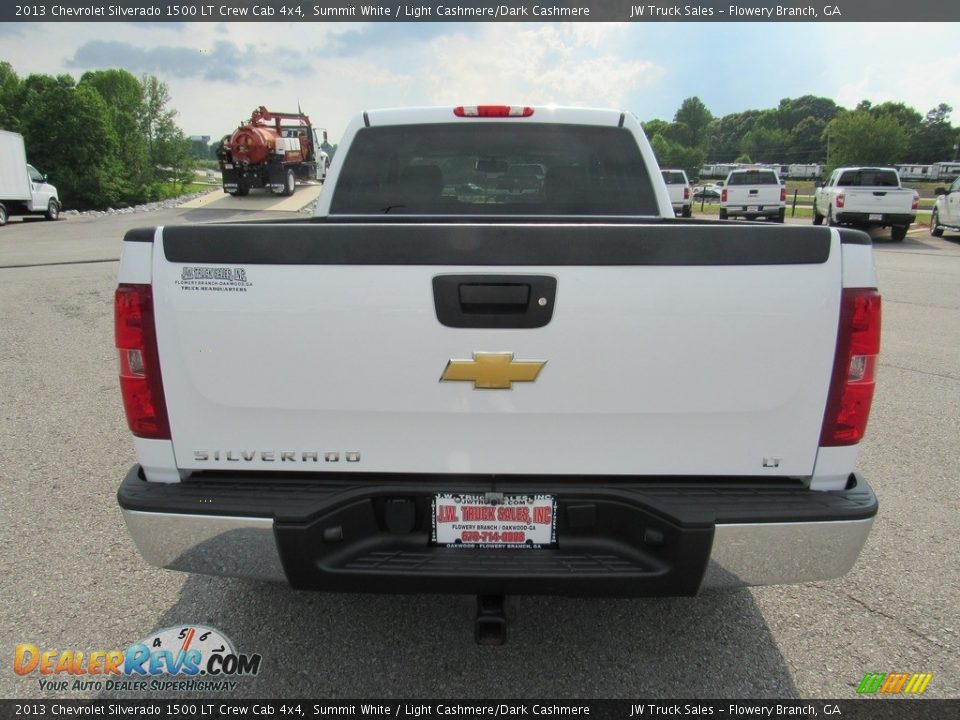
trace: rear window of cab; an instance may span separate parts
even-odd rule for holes
[[[732,173],[727,182],[727,186],[752,185],[779,185],[779,181],[774,171],[754,170]]]
[[[473,122],[386,126],[360,129],[348,149],[331,201],[330,215],[379,214],[482,215],[658,215],[658,206],[652,179],[633,134],[626,128],[502,121]]]

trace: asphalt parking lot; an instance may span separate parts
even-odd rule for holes
[[[861,558],[849,576],[834,581],[680,598],[621,600],[513,598],[509,644],[502,647],[476,647],[472,635],[473,597],[448,596],[324,595],[256,582],[188,575],[154,569],[141,561],[128,537],[115,501],[116,486],[135,459],[118,395],[111,306],[121,237],[128,227],[243,217],[241,212],[179,209],[136,215],[12,223],[0,230],[0,545],[4,548],[0,589],[0,697],[86,697],[97,692],[44,693],[34,675],[20,678],[11,670],[15,644],[29,642],[48,649],[108,650],[127,647],[157,629],[194,622],[220,628],[242,651],[262,654],[262,671],[230,694],[235,697],[681,697],[852,697],[865,672],[933,672],[929,697],[960,697],[960,514],[960,234],[935,239],[919,227],[902,243],[874,242],[884,305],[884,335],[877,394],[858,465],[880,497],[881,511]]]

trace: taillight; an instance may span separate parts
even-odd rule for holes
[[[844,288],[842,292],[839,325],[833,371],[820,440],[820,447],[855,445],[863,438],[874,393],[876,365],[880,346],[881,298],[876,289],[860,288]]]
[[[919,195],[915,192],[913,199],[911,209],[915,211],[919,209]]]
[[[786,199],[786,190],[785,186],[781,186],[780,193],[780,201],[785,203]]]
[[[721,192],[721,202],[727,202],[727,196],[728,198],[727,190],[725,187]]]
[[[690,188],[685,186],[684,189],[683,195],[683,199],[686,200],[690,198]]]
[[[454,108],[454,114],[458,117],[527,117],[534,115],[533,107],[523,106],[493,105],[478,105],[476,106],[458,106]]]
[[[129,428],[136,436],[154,439],[171,439],[158,356],[151,285],[142,284],[121,284],[115,292],[115,342],[119,356],[119,376],[121,392]]]
[[[835,206],[838,208],[844,208],[845,201],[845,197],[843,193],[838,193],[835,198]]]

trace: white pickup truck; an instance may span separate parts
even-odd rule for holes
[[[57,188],[47,182],[47,177],[27,163],[23,138],[20,134],[0,130],[0,226],[5,225],[10,216],[36,214],[43,215],[50,220],[58,220],[60,213],[60,203]]]
[[[821,225],[826,217],[828,225],[847,225],[866,228],[872,226],[891,227],[891,238],[895,241],[903,241],[911,224],[915,221],[919,202],[919,194],[914,190],[902,188],[899,175],[896,168],[846,167],[835,169],[826,182],[818,186],[815,192],[813,210],[813,225]]]
[[[762,217],[781,223],[785,221],[786,191],[775,170],[764,168],[742,168],[731,171],[728,175],[721,193],[719,216],[722,219],[741,217],[751,220]]]
[[[691,186],[684,170],[672,169],[662,169],[661,175],[667,187],[668,194],[675,214],[687,218],[691,217],[692,209]]]
[[[942,237],[944,230],[960,231],[960,178],[958,178],[947,188],[937,188],[936,193],[936,201],[931,215],[930,232],[935,237]]]
[[[176,570],[287,581],[297,588],[352,591],[599,595],[696,594],[700,589],[838,578],[852,566],[871,528],[878,501],[854,466],[870,408],[879,344],[880,303],[869,238],[862,231],[676,219],[650,147],[635,116],[617,111],[538,107],[470,106],[365,112],[346,129],[313,219],[160,227],[130,231],[124,239],[115,303],[122,396],[139,461],[124,479],[117,496],[134,543],[149,563]],[[513,195],[496,192],[512,165],[544,165],[543,192]]]

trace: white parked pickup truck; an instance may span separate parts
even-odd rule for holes
[[[728,175],[721,193],[719,216],[722,219],[741,217],[751,220],[762,217],[783,223],[785,219],[786,191],[775,170],[764,168],[743,168],[731,171]]]
[[[16,133],[0,130],[0,226],[6,225],[9,216],[35,214],[43,215],[50,220],[58,220],[60,213],[60,204],[57,188],[46,182],[47,178],[32,166],[27,164],[23,137]]]
[[[930,230],[932,236],[941,237],[945,230],[960,231],[960,178],[958,178],[947,188],[937,188],[936,193],[936,201],[931,215]]]
[[[124,479],[117,496],[134,543],[149,563],[176,570],[287,581],[297,588],[352,591],[602,595],[696,594],[701,589],[837,578],[853,566],[877,512],[876,497],[854,467],[870,409],[879,344],[880,304],[869,236],[856,230],[677,220],[641,124],[630,113],[573,108],[468,106],[367,111],[346,128],[313,219],[158,227],[131,231],[124,238],[115,303],[121,393],[139,461]],[[512,166],[544,165],[542,193],[504,194],[496,190]]]
[[[668,194],[675,214],[687,218],[691,217],[692,201],[690,183],[684,170],[670,169],[661,170],[661,175],[667,187]]]
[[[872,226],[891,227],[891,236],[894,241],[903,241],[911,224],[915,221],[919,202],[919,194],[914,190],[902,188],[899,175],[896,168],[848,167],[835,169],[826,182],[815,190],[813,212],[813,225],[821,225],[826,217],[828,225],[848,225],[866,228]]]

